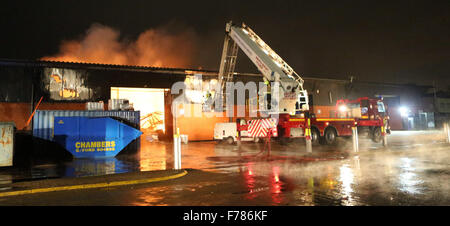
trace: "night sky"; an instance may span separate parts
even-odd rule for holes
[[[1,29],[0,42],[0,58],[19,59],[37,59],[57,53],[61,41],[80,38],[93,23],[99,23],[119,30],[124,39],[134,39],[142,32],[148,29],[169,24],[173,27],[192,29],[198,37],[193,67],[214,70],[218,69],[223,42],[225,25],[230,19],[237,23],[245,22],[300,74],[309,77],[320,77],[346,79],[353,75],[357,80],[399,83],[436,84],[439,89],[448,89],[450,85],[450,1],[393,1],[274,1],[220,1],[170,0],[156,1],[149,0],[141,1],[70,1],[3,1],[0,10],[0,25]],[[256,68],[241,52],[236,70],[240,72],[257,72]]]

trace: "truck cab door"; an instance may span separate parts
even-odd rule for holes
[[[369,119],[370,115],[370,110],[369,101],[367,100],[361,100],[360,104],[361,108],[361,118],[364,119]]]

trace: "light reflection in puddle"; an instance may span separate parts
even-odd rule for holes
[[[352,203],[353,201],[352,195],[353,191],[352,186],[354,182],[354,176],[353,171],[349,166],[347,163],[339,168],[340,173],[339,180],[341,182],[342,186],[342,191],[341,191],[343,194],[345,199],[347,199],[348,203]]]
[[[406,192],[413,194],[418,194],[422,193],[420,188],[419,187],[420,184],[424,182],[419,179],[418,180],[418,175],[416,173],[416,168],[413,166],[415,162],[413,158],[403,157],[405,158],[400,158],[400,167],[401,171],[399,175],[400,190]]]

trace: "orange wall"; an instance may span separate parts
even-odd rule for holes
[[[180,134],[184,134],[188,135],[188,139],[191,141],[209,140],[213,140],[214,136],[214,127],[216,123],[228,122],[230,118],[221,116],[217,117],[217,114],[209,112],[201,112],[201,105],[186,104],[180,109],[184,109],[184,114],[177,117],[176,122],[176,127],[180,129]],[[197,111],[200,114],[198,115],[193,114]]]
[[[214,127],[216,123],[228,122],[228,118],[218,117],[204,118],[196,117],[186,118],[182,117],[177,119],[177,126],[180,130],[180,134],[187,134],[190,141],[211,140],[213,140],[214,134]]]
[[[0,121],[5,122],[9,122],[13,121],[16,125],[17,130],[18,129],[22,129],[25,125],[31,113],[30,112],[30,104],[26,103],[0,103]]]
[[[27,121],[31,114],[30,103],[14,103],[0,102],[0,121],[5,122],[13,121],[15,123],[18,130],[23,130],[25,126]],[[85,110],[85,103],[40,103],[38,110]],[[32,128],[27,128],[30,129]]]
[[[316,117],[322,117],[320,118],[327,117],[335,117],[335,114],[331,115],[331,112],[335,110],[335,106],[326,106],[316,105],[318,106],[313,106],[313,112],[315,113]]]

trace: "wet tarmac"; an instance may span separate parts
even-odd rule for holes
[[[272,141],[270,154],[263,143],[243,142],[239,145],[230,145],[214,142],[191,142],[182,145],[182,168],[194,169],[187,176],[170,182],[104,190],[90,191],[81,191],[61,192],[42,194],[39,200],[22,197],[13,201],[6,199],[0,200],[0,204],[12,204],[17,203],[39,205],[240,205],[248,206],[257,205],[450,205],[450,147],[445,141],[444,135],[438,131],[403,131],[394,133],[389,138],[387,148],[362,138],[360,140],[360,151],[356,153],[352,151],[351,140],[341,139],[338,146],[314,146],[312,154],[306,153],[304,140],[294,141],[284,146]],[[0,186],[14,181],[64,177],[79,177],[119,173],[171,169],[173,165],[172,145],[168,143],[150,142],[141,138],[141,150],[134,155],[122,155],[115,158],[94,160],[80,159],[67,162],[45,164],[33,166],[26,172],[14,169],[0,171]]]

